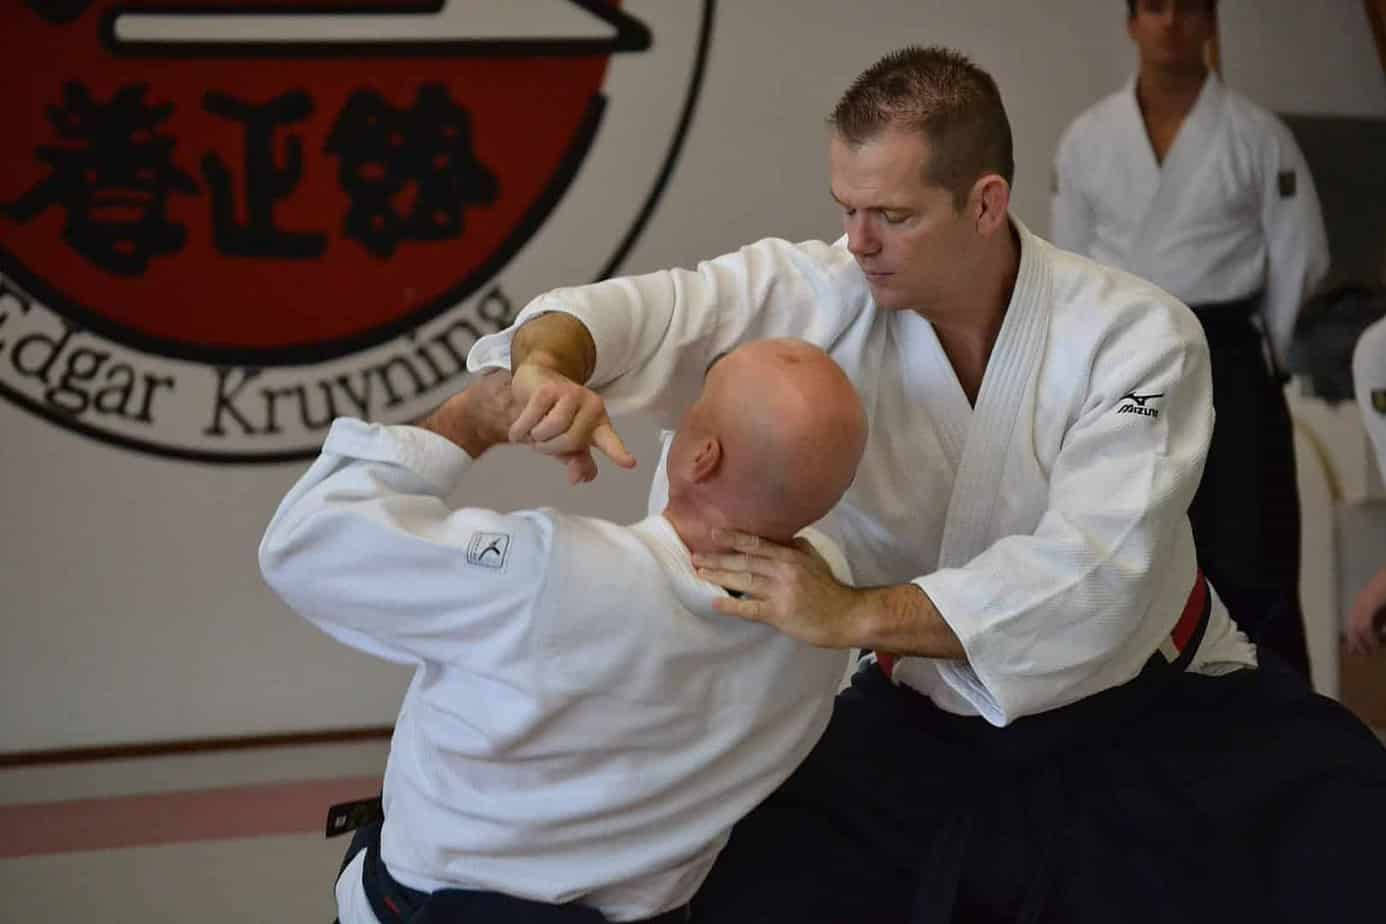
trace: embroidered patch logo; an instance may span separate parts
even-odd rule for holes
[[[1150,401],[1164,397],[1163,393],[1139,394],[1132,392],[1120,398],[1121,403],[1117,410],[1117,414],[1132,414],[1154,418],[1159,417],[1159,409],[1147,405]]]
[[[467,559],[469,564],[502,570],[507,560],[511,538],[508,534],[484,532],[477,532],[470,540],[467,551]]]
[[[1371,391],[1371,403],[1374,410],[1381,414],[1386,414],[1386,389],[1380,389]]]
[[[1279,171],[1278,178],[1278,182],[1279,194],[1281,198],[1291,198],[1296,194],[1297,180],[1297,176],[1295,170]]]

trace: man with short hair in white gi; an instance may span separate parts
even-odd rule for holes
[[[381,426],[344,418],[334,422],[320,457],[284,499],[259,548],[264,578],[288,604],[332,637],[373,655],[418,666],[397,720],[383,786],[384,822],[359,831],[336,887],[341,924],[470,921],[520,924],[688,920],[688,905],[736,822],[786,779],[821,735],[847,665],[847,652],[811,647],[767,627],[720,614],[714,604],[728,592],[697,577],[689,555],[713,548],[715,529],[751,530],[790,544],[835,505],[851,481],[866,440],[866,416],[851,382],[821,350],[797,339],[752,342],[717,360],[668,450],[668,500],[661,511],[630,527],[545,509],[503,514],[446,502],[475,458],[506,439],[516,411],[505,372],[484,376],[416,426]],[[846,565],[832,543],[815,533],[815,569],[848,581]]]
[[[1386,480],[1386,317],[1367,328],[1360,337],[1353,353],[1352,367],[1355,393],[1366,432],[1374,449],[1379,472]],[[1361,589],[1350,610],[1345,634],[1348,650],[1358,654],[1368,654],[1378,649],[1386,635],[1386,565]]]
[[[839,698],[825,736],[791,778],[739,825],[694,903],[695,919],[710,922],[1101,922],[1350,919],[1378,896],[1372,850],[1386,826],[1386,751],[1359,721],[1282,668],[1258,669],[1255,652],[1199,573],[1186,509],[1198,482],[1213,423],[1207,345],[1195,316],[1180,302],[1142,279],[1048,245],[1009,214],[1012,162],[1009,123],[994,80],[964,57],[944,49],[907,48],[883,58],[854,81],[834,110],[829,148],[831,187],[847,234],[835,244],[765,239],[697,266],[551,291],[527,305],[512,329],[479,341],[468,359],[473,368],[509,365],[526,406],[509,435],[566,460],[575,479],[593,475],[591,448],[625,459],[606,414],[643,410],[669,421],[691,400],[701,366],[743,339],[792,333],[824,346],[855,382],[870,416],[870,438],[855,482],[828,523],[851,560],[857,588],[830,579],[799,549],[741,532],[694,558],[705,576],[745,595],[717,607],[819,646],[876,651]]]
[[[1055,161],[1051,236],[1057,245],[1147,278],[1193,307],[1209,340],[1217,421],[1202,480],[1190,510],[1200,563],[1239,624],[1256,643],[1275,652],[1308,678],[1309,665],[1299,593],[1300,521],[1293,436],[1282,377],[1297,313],[1329,268],[1327,239],[1312,177],[1290,132],[1277,117],[1226,86],[1205,64],[1204,48],[1216,34],[1216,0],[1127,0],[1127,29],[1139,52],[1139,72],[1124,86],[1080,115],[1062,136]]]

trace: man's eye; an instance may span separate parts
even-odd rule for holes
[[[893,214],[888,212],[883,214],[884,220],[889,224],[899,224],[904,222],[908,218],[908,214]]]

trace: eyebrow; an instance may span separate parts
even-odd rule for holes
[[[830,187],[829,192],[830,197],[835,203],[844,208],[862,208],[882,212],[905,212],[912,211],[913,207],[908,205],[882,204],[878,204],[862,207],[850,206],[841,200]]]

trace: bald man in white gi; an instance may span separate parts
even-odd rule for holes
[[[1300,529],[1293,440],[1281,377],[1298,311],[1329,268],[1327,241],[1316,192],[1304,158],[1284,123],[1226,85],[1205,66],[1204,47],[1216,34],[1216,0],[1127,0],[1128,31],[1140,54],[1139,74],[1078,117],[1063,135],[1056,155],[1051,236],[1056,244],[1152,281],[1195,308],[1210,343],[1217,422],[1203,477],[1190,511],[1201,564],[1242,629],[1308,676],[1308,658],[1298,592]]]
[[[475,459],[506,438],[515,415],[506,372],[485,376],[416,426],[387,426],[337,419],[318,459],[284,499],[259,547],[264,578],[289,605],[333,638],[378,657],[418,666],[397,721],[384,778],[384,824],[358,835],[336,888],[341,924],[441,921],[560,922],[687,920],[687,906],[737,821],[783,781],[820,737],[846,667],[847,652],[803,644],[774,629],[719,613],[713,604],[728,593],[696,576],[689,555],[712,548],[716,529],[751,530],[790,544],[836,503],[851,482],[866,439],[866,416],[852,384],[822,351],[797,339],[752,342],[715,361],[669,448],[667,504],[631,527],[545,509],[505,514],[447,503]],[[812,534],[823,572],[848,581],[845,563],[830,541]]]
[[[1200,476],[1213,422],[1207,341],[1190,309],[1146,280],[1049,245],[1008,212],[1014,170],[1009,123],[995,80],[963,56],[942,48],[904,48],[873,63],[848,87],[831,116],[828,169],[845,236],[834,244],[766,239],[695,266],[553,290],[527,305],[514,328],[478,342],[468,360],[473,367],[508,366],[527,405],[510,434],[566,461],[577,479],[593,475],[591,449],[627,458],[605,415],[641,410],[669,422],[690,402],[708,359],[746,339],[793,334],[824,346],[855,382],[870,416],[870,438],[854,484],[827,524],[850,559],[857,587],[832,581],[800,549],[738,531],[720,549],[694,554],[701,574],[745,595],[717,607],[819,646],[872,648],[876,654],[839,696],[826,734],[791,778],[740,823],[694,903],[695,920],[725,924],[1189,921],[1348,919],[1374,889],[1370,849],[1386,826],[1386,750],[1356,719],[1284,668],[1259,669],[1255,651],[1200,574],[1186,511]]]
[[[1352,363],[1355,396],[1360,409],[1364,426],[1375,456],[1381,477],[1386,481],[1386,317],[1367,328],[1360,337],[1354,351]],[[1380,648],[1386,631],[1386,565],[1361,589],[1350,610],[1345,634],[1348,650],[1358,654],[1368,654]]]

